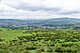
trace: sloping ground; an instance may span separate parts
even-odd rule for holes
[[[1,29],[0,34],[0,53],[80,53],[80,31],[77,31],[73,30],[75,31],[61,30],[17,30],[5,29]]]

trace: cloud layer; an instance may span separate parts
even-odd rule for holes
[[[16,18],[17,19],[42,19],[53,18],[64,17],[79,18],[80,16],[80,9],[79,11],[80,7],[80,0],[0,0],[0,18],[5,18],[6,19],[7,18],[12,19]]]

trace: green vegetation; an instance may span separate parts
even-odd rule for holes
[[[0,28],[0,53],[80,53],[80,31],[72,30],[15,30],[3,28]]]

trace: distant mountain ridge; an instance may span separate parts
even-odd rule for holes
[[[26,20],[28,19],[24,20],[14,19],[0,19],[0,26],[12,26],[10,25],[15,26],[57,26],[62,25],[75,24],[80,23],[80,19],[72,18],[54,18],[52,19],[41,20],[31,19]]]

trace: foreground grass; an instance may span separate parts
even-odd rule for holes
[[[0,32],[0,53],[80,53],[80,31],[76,31],[62,30],[17,30],[3,29],[1,27]]]

